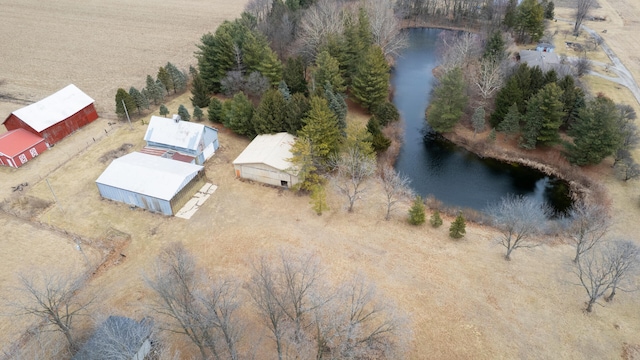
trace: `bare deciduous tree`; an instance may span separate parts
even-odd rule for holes
[[[323,44],[329,35],[333,35],[342,34],[344,26],[342,11],[342,7],[339,1],[329,0],[319,0],[302,14],[298,32],[298,40],[301,54],[309,61],[314,60],[320,45]]]
[[[236,313],[239,303],[235,290],[237,287],[230,280],[218,281],[206,281],[204,274],[196,265],[195,258],[179,243],[174,243],[164,249],[157,259],[154,269],[150,275],[145,275],[145,282],[156,293],[157,297],[152,305],[152,309],[164,319],[163,329],[172,332],[186,335],[198,348],[203,359],[207,359],[211,356],[216,359],[226,358],[237,359],[237,344],[242,327]]]
[[[574,65],[576,73],[576,76],[581,77],[584,75],[588,74],[592,69],[592,64],[590,60],[585,56],[581,56],[575,61]]]
[[[19,274],[20,287],[15,290],[23,295],[10,304],[16,311],[16,315],[30,315],[36,317],[42,324],[44,328],[48,327],[60,332],[64,335],[68,343],[70,351],[74,353],[78,348],[77,340],[74,336],[74,319],[79,316],[86,315],[87,309],[95,298],[82,298],[79,293],[86,283],[86,276],[77,276],[61,271],[55,271],[34,275]]]
[[[510,195],[503,198],[497,203],[489,207],[487,212],[491,217],[494,224],[501,233],[500,240],[500,244],[506,248],[505,260],[511,260],[510,256],[512,251],[518,248],[529,248],[539,245],[530,241],[535,236],[543,231],[547,224],[549,216],[551,212],[549,207],[545,203],[540,203],[530,198],[520,196]]]
[[[391,166],[385,166],[380,173],[380,177],[383,185],[383,189],[385,193],[386,207],[386,211],[385,220],[389,220],[392,211],[397,203],[401,200],[413,197],[413,192],[409,187],[411,181],[407,176],[400,174]]]
[[[608,302],[613,300],[617,289],[628,291],[619,287],[629,280],[630,280],[633,275],[637,275],[640,268],[640,249],[634,242],[626,240],[617,240],[612,243],[609,248],[608,254],[613,270],[613,276],[611,286],[611,293],[604,298]],[[637,289],[628,289],[632,291]]]
[[[472,61],[470,60],[478,58],[482,51],[482,45],[478,35],[470,32],[465,32],[461,34],[457,34],[452,32],[441,32],[440,39],[439,52],[443,68],[446,72],[457,67],[465,70]]]
[[[254,16],[258,22],[265,21],[271,9],[273,2],[272,0],[249,0],[245,6],[245,11],[250,14]]]
[[[386,0],[369,0],[365,2],[365,6],[369,19],[374,43],[380,47],[388,59],[397,56],[402,49],[406,48],[408,44],[406,34],[401,31],[402,27],[399,19],[396,15],[393,8],[394,1]]]
[[[143,319],[140,321],[125,317],[112,315],[101,321],[87,343],[83,345],[79,352],[75,354],[74,360],[130,360],[137,354],[146,341],[151,341],[150,337],[153,329],[153,321],[148,318]]]
[[[568,225],[567,229],[568,235],[574,244],[576,250],[573,262],[576,263],[582,254],[590,250],[604,238],[611,225],[611,219],[606,208],[598,204],[581,201],[577,201],[569,211],[567,217]]]
[[[486,105],[488,102],[502,86],[504,80],[503,67],[501,63],[493,59],[482,59],[472,74],[472,81],[475,87],[482,99],[482,106]]]
[[[336,170],[336,174],[333,178],[333,182],[340,192],[347,197],[349,205],[348,212],[352,212],[356,200],[362,196],[368,189],[363,186],[365,181],[375,173],[376,169],[376,160],[374,156],[364,151],[357,146],[353,146],[331,160],[332,165]]]
[[[573,32],[574,36],[578,36],[583,21],[586,17],[590,9],[594,5],[594,0],[577,0],[575,18],[575,22]]]

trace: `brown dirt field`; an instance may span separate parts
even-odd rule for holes
[[[107,165],[98,159],[126,143],[133,144],[131,151],[141,149],[146,126],[141,123],[108,125],[108,120],[101,119],[77,132],[19,170],[0,168],[2,200],[12,196],[9,186],[29,180],[30,185],[18,195],[53,202],[53,196],[44,179],[48,179],[59,201],[36,215],[31,222],[0,213],[3,249],[15,249],[0,254],[0,281],[6,281],[24,264],[72,267],[82,262],[70,237],[37,225],[41,222],[81,236],[88,244],[82,247],[99,259],[108,233],[117,231],[130,235],[130,243],[117,251],[127,256],[94,277],[85,295],[100,290],[94,312],[112,311],[138,318],[149,313],[144,305],[151,295],[145,288],[141,275],[150,267],[161,248],[174,241],[182,241],[214,275],[247,275],[249,256],[285,247],[316,252],[336,278],[360,271],[372,279],[383,292],[408,314],[413,335],[408,359],[585,358],[616,358],[633,352],[640,340],[639,293],[620,294],[614,303],[596,307],[594,313],[586,315],[582,310],[586,296],[570,272],[571,248],[557,239],[531,250],[517,250],[511,262],[503,261],[503,249],[495,243],[494,229],[468,223],[466,236],[460,241],[451,241],[447,233],[450,217],[440,229],[410,226],[405,221],[408,204],[403,204],[390,221],[384,221],[383,201],[378,183],[370,181],[371,190],[355,207],[355,213],[347,214],[345,201],[334,192],[327,193],[330,210],[320,217],[311,210],[308,197],[235,179],[231,162],[250,141],[220,128],[220,149],[206,165],[206,177],[219,188],[190,220],[162,216],[101,199],[94,182]],[[640,231],[637,184],[619,184],[604,167],[593,174],[609,188],[617,221],[614,234],[634,237]],[[140,70],[126,79],[126,86],[144,79],[144,75],[170,59],[159,57],[159,46],[133,47],[128,49]],[[29,323],[21,318],[0,317],[0,351],[6,350]],[[123,81],[93,79],[95,88],[114,91]],[[187,93],[168,103],[170,112],[189,102]],[[144,18],[159,18],[146,9],[151,0],[139,1]],[[41,92],[28,93],[33,74],[24,73],[25,93],[37,97]],[[168,30],[167,34],[175,46],[183,45],[189,37],[178,39]],[[259,328],[249,328],[247,342],[257,339]],[[232,19],[242,8],[235,3],[227,16]],[[62,82],[42,94],[66,85],[67,77],[55,75]],[[108,13],[111,5],[88,3]],[[10,296],[10,289],[0,285],[0,297]],[[223,8],[233,2],[202,5]],[[4,258],[14,253],[22,254],[12,262]],[[194,31],[193,42],[205,31],[213,29]],[[14,10],[21,5],[0,0]],[[103,64],[106,78],[113,65]],[[123,25],[130,17],[113,18]],[[92,19],[86,8],[78,13]],[[162,2],[180,8],[178,1]],[[0,314],[9,311],[0,303]],[[193,349],[182,348],[184,357]]]

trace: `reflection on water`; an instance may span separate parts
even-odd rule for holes
[[[410,178],[415,191],[424,196],[431,194],[448,205],[474,208],[480,210],[508,194],[520,194],[548,202],[559,212],[571,205],[568,195],[568,188],[564,182],[548,177],[538,171],[524,166],[507,164],[491,159],[483,159],[445,140],[430,129],[425,121],[424,113],[429,101],[434,80],[431,70],[437,65],[436,42],[438,34],[444,30],[434,29],[413,29],[408,31],[410,46],[396,62],[392,80],[394,88],[394,101],[404,121],[405,128],[404,143],[396,163],[396,169]]]

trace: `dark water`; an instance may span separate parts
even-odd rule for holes
[[[437,66],[436,43],[441,29],[412,29],[408,31],[410,45],[397,60],[392,80],[395,89],[394,102],[400,112],[405,124],[404,143],[396,163],[396,169],[409,177],[412,181],[412,188],[422,196],[433,195],[448,205],[472,208],[480,210],[508,194],[520,194],[548,202],[556,211],[562,211],[571,204],[566,184],[556,179],[550,178],[538,171],[521,165],[512,165],[489,159],[483,159],[435,135],[426,123],[424,113],[429,102],[433,83],[432,69]]]

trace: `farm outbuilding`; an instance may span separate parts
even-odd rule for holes
[[[72,360],[100,360],[121,359],[144,360],[151,350],[151,342],[150,338],[153,327],[152,321],[145,319],[139,322],[131,318],[119,316],[109,316],[96,330],[82,348],[73,356]]]
[[[292,135],[284,132],[282,133],[262,135],[257,136],[233,162],[235,172],[237,177],[260,182],[275,186],[290,187],[299,182],[297,172],[289,160],[292,156],[291,150],[296,138]]]
[[[78,129],[99,118],[94,106],[94,100],[72,84],[37,102],[15,111],[6,118],[3,123],[8,130],[24,129],[43,138],[48,145],[53,145]]]
[[[0,135],[0,165],[8,166],[17,168],[24,164],[46,150],[48,149],[47,145],[42,137],[33,134],[23,129],[15,129]]]
[[[100,176],[96,181],[100,194],[104,198],[125,203],[134,206],[171,216],[181,209],[197,190],[205,184],[205,175],[202,166],[137,152],[133,152],[114,160]]]
[[[142,152],[181,161],[190,162],[201,165],[215,153],[219,146],[218,135],[218,131],[214,128],[201,124],[178,120],[180,118],[170,119],[156,116],[152,116],[147,129],[144,139],[147,143],[146,147]]]

